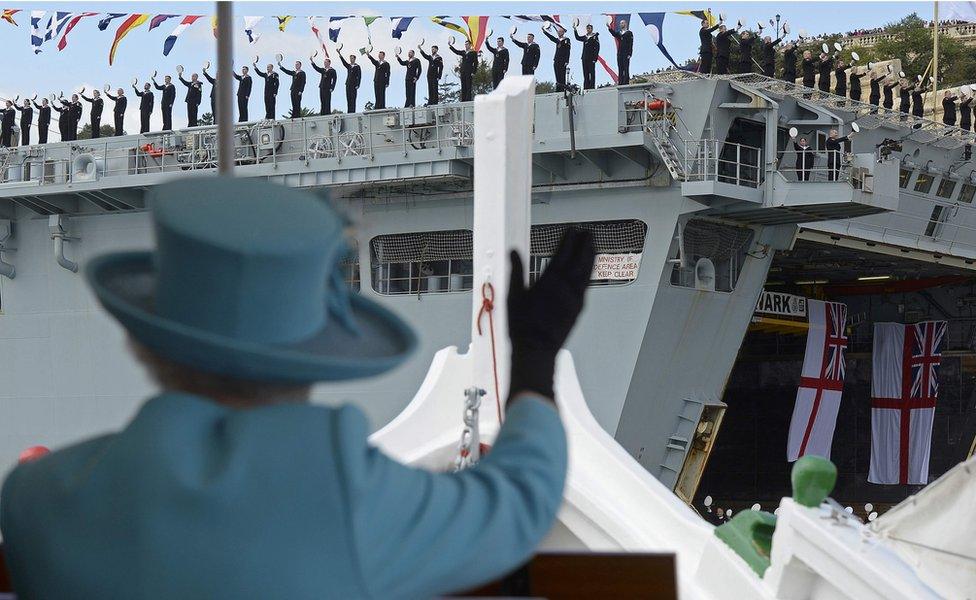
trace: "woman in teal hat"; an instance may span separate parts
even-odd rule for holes
[[[16,467],[3,484],[0,519],[7,562],[21,598],[421,598],[468,588],[506,573],[527,558],[550,527],[561,501],[567,459],[565,435],[552,400],[554,360],[580,312],[594,258],[589,235],[571,231],[536,284],[525,289],[521,263],[514,254],[509,309],[512,368],[506,420],[489,455],[474,468],[457,473],[434,473],[401,465],[367,444],[367,418],[354,406],[328,407],[307,403],[311,383],[375,376],[399,365],[417,345],[413,331],[395,315],[344,286],[339,265],[346,252],[342,220],[317,196],[255,180],[196,178],[163,185],[150,192],[157,244],[155,252],[120,252],[97,258],[88,265],[87,277],[99,301],[127,330],[136,354],[161,386],[162,393],[148,400],[125,429],[61,449]]]

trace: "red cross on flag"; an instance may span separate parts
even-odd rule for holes
[[[791,462],[807,454],[822,456],[829,459],[833,435],[843,390],[845,373],[844,352],[847,346],[847,337],[845,331],[847,308],[845,304],[815,300],[807,300],[809,325],[804,361],[789,431],[787,454]]]
[[[933,422],[938,391],[938,367],[941,361],[941,348],[947,327],[947,321],[931,321],[908,325],[889,323],[876,323],[874,330],[872,385],[872,446],[868,482],[881,484],[927,484]]]

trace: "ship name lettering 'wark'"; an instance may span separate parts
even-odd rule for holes
[[[636,279],[640,267],[641,257],[641,253],[628,253],[624,254],[597,254],[596,259],[591,276],[591,280],[632,280]]]
[[[806,298],[790,294],[777,292],[771,292],[763,290],[759,296],[756,307],[756,312],[770,314],[790,316],[806,316],[807,312],[806,308]]]

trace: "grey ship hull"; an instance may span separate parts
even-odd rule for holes
[[[858,113],[823,109],[826,101],[797,99],[787,91],[760,89],[765,80],[741,82],[676,76],[643,85],[598,90],[574,97],[572,111],[561,95],[539,96],[536,103],[532,218],[535,225],[638,220],[646,225],[637,277],[624,285],[592,286],[579,327],[570,341],[585,396],[597,421],[653,474],[686,497],[693,491],[721,416],[721,397],[775,250],[789,247],[797,232],[833,236],[833,243],[891,243],[858,222],[926,212],[930,199],[899,192],[897,160],[874,161],[872,140],[890,136],[884,125],[868,130],[857,147],[856,164],[874,179],[870,190],[850,180],[799,184],[782,174],[776,130],[784,125],[826,127],[858,117]],[[80,276],[57,262],[51,238],[65,235],[66,260],[81,263],[108,250],[152,247],[152,230],[141,191],[170,177],[206,175],[214,165],[206,128],[150,138],[129,136],[86,146],[51,145],[38,152],[7,155],[7,182],[0,184],[1,217],[12,223],[1,257],[16,267],[15,278],[0,277],[0,356],[6,376],[0,395],[5,427],[0,432],[0,464],[11,465],[24,447],[39,444],[55,447],[121,427],[155,387],[128,352],[124,333],[96,304]],[[361,291],[404,315],[420,334],[420,351],[401,369],[377,380],[316,387],[315,400],[329,403],[351,402],[363,408],[377,428],[394,416],[413,396],[436,349],[469,343],[471,291],[388,295],[388,284],[373,282],[376,236],[471,229],[471,105],[314,118],[277,125],[255,123],[238,174],[312,188],[326,187],[354,224]],[[741,159],[731,179],[719,156],[688,152],[693,140],[719,140],[715,148],[729,148],[737,120],[766,124],[758,142],[760,159]],[[956,228],[951,241],[928,235],[944,261],[976,258],[973,233]],[[646,103],[668,98],[672,126],[657,129]],[[694,261],[711,253],[724,289],[701,276]],[[160,159],[132,149],[149,141],[168,149]],[[844,236],[817,223],[827,218],[846,227]],[[906,219],[905,227],[921,238],[926,224]],[[940,161],[959,148],[930,150]],[[689,218],[695,224],[698,240],[690,239]],[[933,254],[930,247],[914,244],[917,252]],[[270,135],[270,144],[260,151],[262,135]]]

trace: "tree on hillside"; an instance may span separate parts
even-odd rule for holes
[[[851,50],[857,51],[861,59],[861,64],[865,64],[869,61],[879,61],[901,58],[903,69],[909,79],[915,80],[917,76],[925,74],[933,55],[933,33],[927,22],[916,14],[912,13],[899,21],[886,26],[885,33],[892,34],[892,39],[883,39],[870,48],[860,48],[853,45],[844,49],[844,57],[849,60]],[[975,81],[972,73],[976,72],[976,59],[972,50],[957,39],[946,35],[941,35],[939,41],[939,87],[944,88]]]
[[[535,92],[537,95],[542,94],[554,93],[557,91],[555,83],[550,81],[537,81],[536,83]]]
[[[206,112],[201,115],[198,119],[198,125],[215,125],[215,119],[214,115],[210,112]]]
[[[82,129],[78,132],[78,139],[91,139],[92,128],[90,123],[86,123]],[[109,125],[100,125],[100,133],[101,137],[111,137],[115,135],[114,128]],[[125,135],[123,131],[120,135]]]
[[[300,113],[300,117],[310,117],[318,115],[318,111],[315,111],[310,108],[306,107],[302,107]],[[280,118],[287,119],[292,118],[290,109]]]

